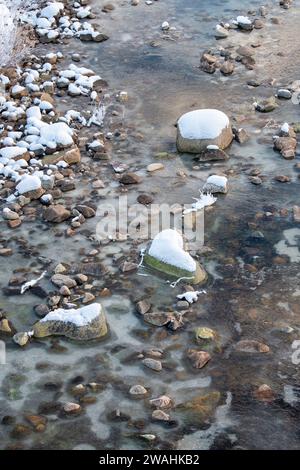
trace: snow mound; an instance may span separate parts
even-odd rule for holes
[[[226,127],[230,125],[229,119],[226,114],[218,110],[212,109],[201,109],[192,111],[185,114],[178,120],[178,126],[182,137],[186,139],[193,139],[197,140],[202,139],[214,139],[218,137]]]
[[[55,321],[60,321],[66,323],[71,323],[79,327],[85,326],[92,322],[96,318],[97,318],[102,311],[102,306],[98,303],[94,303],[87,306],[82,307],[78,309],[69,309],[67,310],[60,308],[49,313],[45,317],[40,320],[40,322]]]
[[[58,123],[51,124],[44,126],[40,129],[40,136],[39,143],[48,147],[55,147],[58,145],[65,147],[69,146],[73,144],[73,140],[72,136],[74,131],[65,123],[61,122],[56,122]]]
[[[35,175],[26,175],[20,182],[16,187],[16,190],[20,193],[18,194],[23,194],[32,191],[36,190],[40,188],[41,188],[41,181],[39,177]]]
[[[157,234],[153,241],[149,250],[149,255],[155,258],[160,261],[174,266],[180,269],[192,272],[196,272],[196,263],[192,257],[184,250],[183,245],[183,241],[182,236],[175,230],[171,229],[167,229]]]

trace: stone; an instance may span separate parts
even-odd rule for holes
[[[170,415],[161,410],[154,410],[152,413],[152,419],[156,420],[157,421],[170,421]]]
[[[60,223],[66,220],[71,217],[71,212],[62,205],[60,204],[55,204],[57,205],[52,205],[46,208],[44,212],[44,219],[49,222],[56,223]]]
[[[153,406],[157,408],[164,409],[166,409],[172,406],[172,402],[171,398],[165,395],[160,396],[160,397],[149,400],[149,403]]]
[[[246,130],[243,128],[238,128],[240,129],[233,128],[233,132],[234,136],[235,139],[238,143],[243,144],[248,141],[250,137]]]
[[[123,174],[120,179],[119,182],[125,185],[137,184],[141,183],[142,179],[139,175],[135,174],[136,173],[128,172],[130,173]]]
[[[79,404],[70,402],[68,402],[63,405],[63,411],[68,414],[76,414],[80,412],[81,410],[81,406]]]
[[[61,309],[54,310],[48,314],[41,320],[33,325],[34,337],[41,338],[53,335],[62,335],[74,340],[84,341],[103,337],[107,334],[108,330],[105,313],[102,307],[98,302],[78,309],[69,309],[67,310]]]
[[[152,203],[154,199],[153,196],[152,196],[148,194],[141,194],[137,197],[137,201],[141,204],[146,205],[148,205]]]
[[[300,223],[300,206],[294,205],[293,208],[293,217],[294,221],[298,223],[299,221]]]
[[[95,209],[92,208],[92,207],[85,205],[77,205],[76,208],[85,218],[90,218],[95,217],[96,213]]]
[[[47,418],[37,415],[26,415],[25,418],[34,428],[35,431],[38,432],[44,432],[47,422]]]
[[[254,392],[254,397],[261,401],[269,402],[274,400],[274,393],[270,386],[268,386],[267,384],[263,384],[257,388]]]
[[[5,318],[4,318],[0,320],[0,332],[2,332],[10,334],[12,333],[12,330],[8,320]]]
[[[228,60],[224,61],[224,62],[220,68],[220,72],[225,76],[230,75],[234,72],[235,68],[235,66],[233,62]]]
[[[250,182],[255,185],[261,185],[263,181],[262,180],[259,176],[250,176],[249,179]]]
[[[274,110],[278,107],[278,105],[274,96],[271,97],[260,101],[255,104],[255,107],[257,111],[264,113],[272,112]]]
[[[208,146],[212,145],[217,146],[222,150],[228,147],[232,141],[233,137],[232,131],[229,119],[223,112],[213,109],[201,109],[189,112],[180,117],[177,123],[177,148],[179,152],[186,153],[199,153],[207,149]]]
[[[42,159],[43,163],[48,165],[51,164],[56,164],[61,161],[64,161],[69,164],[75,164],[80,162],[81,160],[81,155],[80,150],[77,146],[66,150],[47,155]]]
[[[290,177],[289,177],[286,175],[279,175],[275,177],[275,180],[282,183],[290,182],[291,181]]]
[[[254,49],[250,47],[246,46],[238,46],[240,47],[236,50],[237,54],[241,56],[252,57],[255,53]]]
[[[220,161],[225,161],[229,159],[229,156],[222,150],[217,147],[211,146],[202,151],[201,154],[197,155],[199,162]]]
[[[147,394],[148,392],[146,388],[144,386],[137,384],[132,386],[129,391],[130,395],[135,396],[142,396]]]
[[[136,304],[136,308],[139,314],[143,315],[147,313],[151,308],[151,304],[145,300],[141,300]]]
[[[75,280],[66,275],[62,274],[54,274],[51,278],[51,282],[58,287],[66,286],[69,288],[77,287],[76,286],[77,284]]]
[[[150,172],[155,172],[155,171],[164,169],[164,165],[161,163],[152,163],[147,166],[147,171]]]
[[[252,353],[267,353],[271,350],[270,349],[267,345],[255,340],[242,340],[235,344],[235,350],[239,352]]]
[[[202,368],[210,361],[211,357],[209,353],[205,351],[200,351],[193,349],[189,349],[187,352],[187,356],[190,361],[191,361],[194,368],[200,369]]]
[[[200,327],[195,330],[195,334],[196,340],[201,342],[204,341],[210,341],[216,338],[216,333],[211,328],[205,327]]]
[[[22,222],[21,219],[16,219],[14,220],[9,220],[7,223],[8,227],[13,229],[16,228],[21,225]]]
[[[226,194],[228,191],[228,182],[227,177],[223,176],[216,175],[212,175],[208,177],[206,182],[203,188],[203,191],[211,194],[220,193]]]
[[[279,98],[288,100],[292,98],[292,92],[290,90],[286,89],[279,89],[277,92],[278,99]]]
[[[274,139],[274,149],[280,151],[281,155],[286,159],[290,160],[295,158],[296,149],[297,145],[297,140],[293,137],[278,137]]]
[[[26,332],[18,332],[20,333],[16,333],[13,337],[13,341],[17,344],[22,347],[26,345],[30,339],[30,335]]]
[[[222,26],[218,24],[216,27],[215,32],[215,38],[218,39],[224,39],[228,37],[229,36],[229,32],[228,29],[227,29]]]
[[[161,361],[156,360],[151,358],[145,358],[142,362],[146,367],[158,372],[162,370],[162,365]]]
[[[37,316],[42,318],[48,314],[50,310],[48,306],[44,304],[39,304],[34,307],[34,310]]]

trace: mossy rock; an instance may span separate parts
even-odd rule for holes
[[[293,124],[293,128],[295,132],[296,133],[298,133],[296,134],[300,133],[300,122],[297,122]]]
[[[196,271],[194,272],[189,271],[182,269],[170,264],[162,262],[163,261],[158,260],[147,253],[146,253],[144,257],[144,261],[146,265],[150,267],[175,279],[183,278],[187,278],[188,282],[192,284],[203,284],[207,279],[207,274],[198,262],[196,262]]]
[[[64,336],[71,339],[75,340],[84,341],[103,337],[107,334],[108,330],[105,314],[102,310],[99,315],[87,324],[83,326],[78,326],[72,322],[68,322],[56,320],[39,321],[33,325],[34,335],[37,338],[42,338],[54,335]]]

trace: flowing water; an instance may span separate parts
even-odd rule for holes
[[[130,99],[122,108],[122,122],[108,113],[104,126],[127,129],[127,139],[113,142],[112,149],[114,159],[123,161],[145,178],[137,191],[153,193],[156,203],[190,203],[210,173],[228,171],[231,190],[205,215],[205,244],[212,250],[200,259],[210,276],[206,292],[186,315],[184,328],[174,332],[146,325],[135,312],[135,301],[147,297],[155,308],[163,310],[173,307],[182,287],[171,288],[164,280],[143,269],[133,274],[120,273],[116,261],[122,257],[137,261],[140,246],[125,242],[115,242],[99,247],[91,238],[97,222],[93,218],[71,238],[63,237],[61,227],[50,228],[43,223],[23,224],[16,235],[1,224],[1,239],[9,237],[14,256],[1,259],[0,281],[3,288],[17,268],[40,274],[48,260],[73,264],[84,256],[89,260],[101,262],[106,271],[91,279],[99,289],[109,287],[113,296],[100,299],[106,309],[110,332],[106,339],[82,345],[63,339],[33,341],[25,350],[7,341],[7,364],[0,367],[0,418],[9,415],[19,424],[27,413],[47,415],[48,423],[44,433],[31,433],[21,439],[12,437],[10,426],[0,424],[0,448],[101,449],[178,449],[298,449],[300,444],[299,425],[300,398],[299,367],[292,359],[294,341],[300,338],[299,274],[300,232],[291,215],[283,216],[280,210],[299,203],[299,180],[293,162],[282,159],[272,148],[272,136],[283,122],[299,121],[299,105],[284,101],[271,115],[257,115],[251,106],[257,98],[271,96],[278,85],[285,86],[299,77],[300,54],[296,36],[300,22],[300,2],[287,12],[279,9],[276,2],[268,2],[274,16],[280,18],[279,26],[268,20],[264,29],[249,34],[233,33],[233,46],[262,41],[256,53],[257,65],[253,72],[239,66],[232,77],[224,78],[221,74],[207,75],[199,70],[199,58],[204,50],[217,45],[212,32],[217,21],[230,19],[260,6],[260,1],[161,0],[148,6],[143,3],[132,8],[127,1],[114,2],[116,10],[96,20],[111,37],[106,43],[87,45],[74,40],[59,46],[69,64],[72,51],[80,52],[82,65],[90,67],[108,83],[107,94],[126,89]],[[199,166],[191,156],[176,156],[163,162],[166,169],[147,178],[145,169],[157,152],[175,152],[175,122],[182,112],[203,107],[219,108],[231,116],[240,116],[241,125],[252,135],[250,141],[243,145],[232,143],[229,162]],[[0,296],[0,304],[18,330],[28,330],[36,319],[33,306],[41,301],[29,292],[22,296]],[[187,348],[195,346],[194,331],[197,326],[208,326],[216,331],[219,339],[208,365],[202,370],[193,369],[185,358]],[[80,416],[64,417],[57,411],[59,402],[75,401],[69,391],[75,383],[100,382],[102,390]],[[177,406],[170,411],[171,422],[163,424],[152,421],[148,399],[133,400],[128,391],[133,384],[145,385],[151,396],[170,395]],[[144,368],[139,357],[142,351],[153,348],[163,349],[163,370],[159,373]],[[266,354],[238,353],[233,347],[240,339],[252,339],[268,344],[270,352]],[[114,203],[119,195],[118,185],[107,183],[106,188],[92,193],[93,201],[100,205],[106,200]],[[83,174],[72,197],[79,201],[91,197],[88,179]],[[254,392],[261,384],[267,384],[273,389],[274,399],[265,401],[258,399]],[[277,79],[276,88],[267,85],[255,89],[247,86],[246,81],[255,77],[261,80]],[[247,172],[258,167],[266,179],[261,186],[251,185]],[[100,162],[94,170],[106,182],[112,179],[110,167]],[[161,31],[160,24],[166,20],[177,29],[167,37]],[[273,180],[277,174],[289,175],[292,181],[284,185]],[[198,397],[198,405],[192,411],[181,405]],[[129,203],[135,202],[137,193],[134,188],[128,191]],[[48,293],[53,287],[46,278],[40,284]],[[140,437],[145,434],[155,434],[156,440],[149,442]],[[117,408],[125,415],[121,420],[112,414]],[[100,250],[97,256],[87,255],[95,247]],[[104,3],[93,0],[94,11]],[[178,170],[185,170],[186,178],[177,175]],[[45,46],[39,45],[37,53],[45,52]],[[56,51],[57,47],[52,44],[46,49]],[[57,100],[62,108],[69,103]]]

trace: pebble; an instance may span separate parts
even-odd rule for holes
[[[161,410],[154,410],[152,413],[152,419],[159,421],[170,421],[170,415]]]
[[[155,172],[155,171],[164,169],[164,165],[161,163],[152,163],[147,166],[147,171],[150,172]]]
[[[137,396],[142,395],[146,395],[148,393],[146,388],[144,386],[137,384],[139,385],[133,385],[130,389],[129,391],[130,395]]]
[[[158,372],[162,370],[162,365],[161,361],[150,358],[145,358],[142,362],[146,367]]]
[[[163,396],[149,400],[149,403],[153,406],[163,409],[168,408],[172,405],[172,401],[171,398],[165,395],[161,395]]]
[[[191,361],[194,368],[200,369],[204,367],[211,359],[211,357],[209,353],[205,351],[199,351],[195,349],[189,349],[187,352],[187,356]]]
[[[70,414],[75,414],[81,411],[81,406],[79,404],[71,402],[68,402],[64,404],[63,407],[64,412]]]

